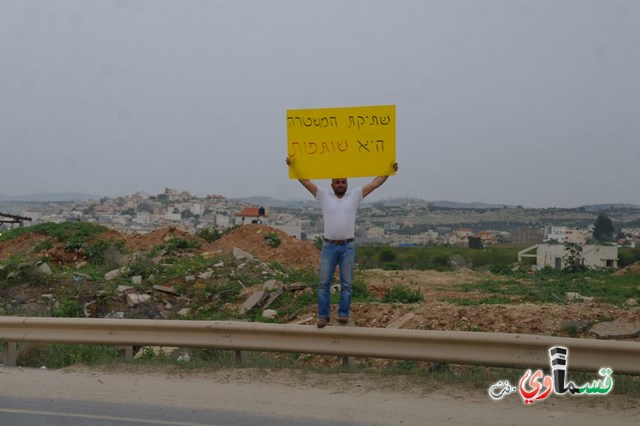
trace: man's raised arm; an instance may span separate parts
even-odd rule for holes
[[[386,181],[389,176],[376,176],[370,183],[365,185],[362,189],[363,193],[363,198],[370,194],[372,192],[379,187]],[[392,167],[397,173],[398,168],[398,164],[394,163]]]
[[[299,179],[299,181],[313,196],[315,199],[318,189],[317,185],[312,182],[311,180],[305,179]],[[292,163],[292,162],[288,156],[286,159],[286,164],[291,167]]]

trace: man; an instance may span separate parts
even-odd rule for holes
[[[300,183],[318,200],[323,213],[324,233],[319,272],[318,299],[318,315],[317,328],[324,328],[330,320],[330,289],[335,270],[339,267],[340,289],[340,297],[338,311],[338,322],[346,324],[349,320],[352,291],[352,282],[355,254],[355,225],[356,213],[359,203],[374,190],[379,187],[387,180],[388,176],[378,176],[362,187],[352,190],[348,190],[348,183],[346,178],[333,178],[331,184],[332,191],[320,188],[308,179],[299,179]],[[398,165],[394,162],[393,169],[398,171]],[[288,157],[285,162],[290,166],[291,162]]]

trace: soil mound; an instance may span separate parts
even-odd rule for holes
[[[288,235],[281,230],[260,224],[248,224],[240,226],[209,245],[203,247],[202,251],[214,254],[221,253],[228,254],[232,253],[234,247],[244,250],[263,262],[275,262],[294,268],[318,268],[321,252],[312,244],[306,241],[301,241]],[[273,237],[277,235],[277,240]]]

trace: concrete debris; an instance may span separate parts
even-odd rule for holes
[[[185,354],[180,355],[177,357],[177,361],[180,362],[190,362],[192,358],[190,354],[189,353],[185,353]]]
[[[142,282],[142,277],[141,275],[138,275],[131,277],[131,282],[135,285],[140,285]]]
[[[631,339],[640,337],[640,321],[633,322],[622,320],[613,320],[615,321],[597,323],[590,328],[590,333],[595,335],[597,339]]]
[[[299,283],[295,283],[286,287],[286,290],[290,292],[292,292],[306,289],[308,286],[305,284]]]
[[[276,287],[278,282],[274,279],[270,279],[272,280],[269,280],[263,284],[263,290],[268,291],[273,291]]]
[[[146,347],[141,347],[139,351],[134,355],[133,359],[139,359],[143,357],[157,356],[166,357],[170,357],[175,351],[180,348],[174,347],[152,346],[144,346]]]
[[[153,289],[157,291],[174,295],[179,295],[179,294],[175,289],[174,287],[159,285],[155,285],[154,284]]]
[[[270,309],[265,309],[262,314],[262,317],[271,319],[276,317],[278,313],[276,310]]]
[[[115,279],[119,276],[127,271],[128,270],[124,267],[116,269],[110,271],[106,273],[104,277],[106,281],[111,281]]]
[[[131,293],[127,294],[127,304],[132,307],[135,306],[142,304],[147,303],[151,300],[151,296],[147,294]]]
[[[224,267],[224,262],[220,262],[215,264],[212,266],[216,268],[220,268]]]
[[[388,324],[386,328],[397,329],[401,329],[406,324],[412,320],[415,316],[415,314],[411,312],[403,316]]]
[[[182,308],[184,309],[180,309],[177,313],[180,317],[185,317],[189,315],[191,311],[191,309],[189,308]]]
[[[195,281],[195,276],[193,275],[188,275],[184,277],[185,282],[191,282]]]
[[[120,295],[124,295],[123,294],[134,290],[134,287],[130,286],[120,285],[116,288],[116,292]]]
[[[583,296],[579,293],[575,292],[566,292],[565,295],[566,300],[571,301],[579,301],[588,302],[593,301],[594,297],[587,297]]]
[[[233,256],[237,259],[239,260],[244,259],[254,260],[254,256],[238,247],[234,247],[233,250]]]
[[[259,307],[263,305],[267,300],[269,296],[269,293],[261,290],[254,293],[247,299],[241,307],[239,312],[241,315],[249,311],[255,307]]]
[[[269,293],[269,295],[267,299],[262,307],[265,309],[269,307],[273,302],[285,292],[284,288],[280,288],[275,291]]]
[[[212,278],[213,272],[212,270],[208,270],[204,272],[199,274],[198,277],[200,279],[204,279],[204,280]]]

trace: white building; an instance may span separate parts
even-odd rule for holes
[[[535,269],[539,270],[547,267],[551,267],[557,269],[562,269],[567,266],[566,263],[568,253],[564,244],[539,244],[523,250],[518,253],[518,261],[522,262],[523,258],[536,258]],[[583,245],[581,255],[585,266],[592,268],[617,268],[618,264],[618,246],[592,245]],[[531,252],[535,250],[535,254]]]

